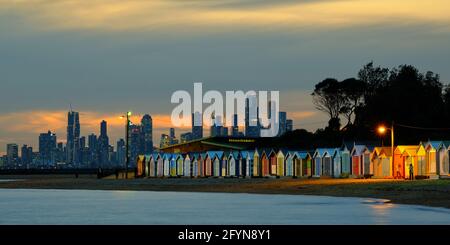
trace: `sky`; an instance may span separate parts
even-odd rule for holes
[[[29,144],[37,149],[39,133],[49,130],[56,132],[59,141],[66,141],[67,110],[71,107],[80,112],[81,134],[99,133],[100,120],[108,120],[111,144],[124,135],[124,122],[118,117],[130,109],[133,113],[133,122],[138,123],[142,115],[149,113],[154,121],[154,143],[159,143],[159,134],[168,132],[171,111],[176,106],[170,103],[171,94],[177,90],[193,91],[193,82],[202,82],[204,91],[209,90],[276,90],[280,91],[280,108],[288,112],[288,117],[294,119],[294,127],[314,130],[326,124],[327,116],[315,109],[310,95],[316,83],[328,77],[343,79],[355,76],[362,66],[372,60],[378,65],[391,68],[403,64],[412,64],[423,72],[430,70],[439,74],[444,82],[450,81],[450,2],[446,0],[274,0],[219,0],[215,1],[197,0],[90,0],[0,0],[0,153],[6,152],[6,143]]]

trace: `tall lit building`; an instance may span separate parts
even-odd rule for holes
[[[107,122],[103,120],[100,125],[100,134],[98,138],[98,144],[99,160],[100,166],[108,166],[109,164],[109,138],[107,134]]]
[[[66,160],[68,162],[66,163],[77,164],[79,163],[79,145],[80,131],[79,112],[69,111],[68,114],[67,138],[66,148],[67,154]]]
[[[278,121],[279,119],[279,125],[278,136],[280,136],[287,132],[287,116],[286,112],[279,112],[279,116]]]
[[[257,100],[256,96],[250,96],[246,98],[245,115],[245,136],[248,137],[260,137],[261,127],[259,120],[259,109],[257,105]]]
[[[94,168],[98,167],[98,139],[96,135],[95,134],[91,134],[88,136],[88,140],[89,158],[89,163],[90,167]]]
[[[213,114],[211,120],[210,135],[211,137],[222,136],[223,132],[222,120],[221,116],[217,116]]]
[[[32,156],[33,152],[32,147],[30,147],[25,144],[25,145],[22,146],[21,151],[21,161],[23,166],[25,167],[29,166],[32,162]]]
[[[10,143],[12,144],[7,144],[7,163],[9,166],[10,167],[15,167],[18,161],[18,145],[14,143]]]
[[[238,115],[236,114],[233,115],[233,120],[232,131],[231,136],[236,137],[240,136],[239,135],[239,130],[238,119]]]
[[[124,163],[125,165],[126,157],[125,139],[121,139],[117,141],[117,146],[116,144],[117,152],[117,163],[122,166]]]
[[[42,166],[43,165],[54,165],[56,162],[56,135],[50,131],[46,132],[48,133],[41,133],[39,137],[39,153]]]
[[[290,132],[293,131],[293,120],[291,119],[287,119],[286,122],[286,132]]]
[[[192,114],[192,139],[199,139],[203,138],[203,122],[202,113],[198,112],[196,112]]]
[[[153,152],[153,136],[152,119],[150,115],[147,114],[142,117],[141,122],[141,132],[142,136],[141,138],[142,150],[141,154],[149,154]]]
[[[142,126],[133,124],[129,126],[129,145],[130,167],[134,164],[137,158],[141,153],[141,148],[142,150],[141,143],[141,138],[142,140],[141,133],[141,127]]]

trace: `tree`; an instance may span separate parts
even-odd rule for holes
[[[315,85],[315,89],[312,94],[313,98],[313,102],[317,109],[324,112],[328,114],[330,118],[330,122],[334,122],[338,119],[342,109],[346,104],[346,100],[339,83],[336,79],[332,78],[328,78]],[[334,124],[332,128],[336,128]]]
[[[353,124],[352,119],[355,112],[358,107],[362,106],[364,99],[364,95],[366,91],[366,83],[360,80],[354,78],[350,78],[345,80],[340,83],[341,90],[344,96],[346,101],[345,105],[341,108],[341,112],[345,117],[347,119],[347,123],[346,127]]]
[[[361,81],[366,84],[366,89],[364,95],[365,102],[366,101],[370,100],[370,97],[374,95],[378,89],[379,89],[386,86],[387,84],[388,79],[389,75],[389,69],[385,68],[381,68],[380,66],[374,67],[374,66],[373,62],[371,62],[367,64],[358,72],[358,79]]]

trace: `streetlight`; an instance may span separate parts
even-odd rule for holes
[[[390,128],[385,127],[387,126],[382,125],[378,126],[377,130],[380,135],[385,135],[386,131],[390,131],[391,135],[391,156],[390,163],[392,167],[392,175],[394,176],[395,171],[394,160],[394,122],[392,122]]]
[[[128,175],[129,156],[129,133],[130,119],[131,113],[129,110],[126,114],[126,116],[121,116],[122,119],[126,117],[125,133],[126,137],[126,145],[125,149],[126,153],[125,170],[125,179],[127,179]]]

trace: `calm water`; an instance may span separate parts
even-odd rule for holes
[[[318,196],[241,194],[213,193],[160,192],[140,191],[105,191],[83,190],[54,190],[0,189],[0,224],[450,224],[450,209],[428,207],[412,205],[401,205],[385,203],[381,200],[358,198],[324,197]]]

